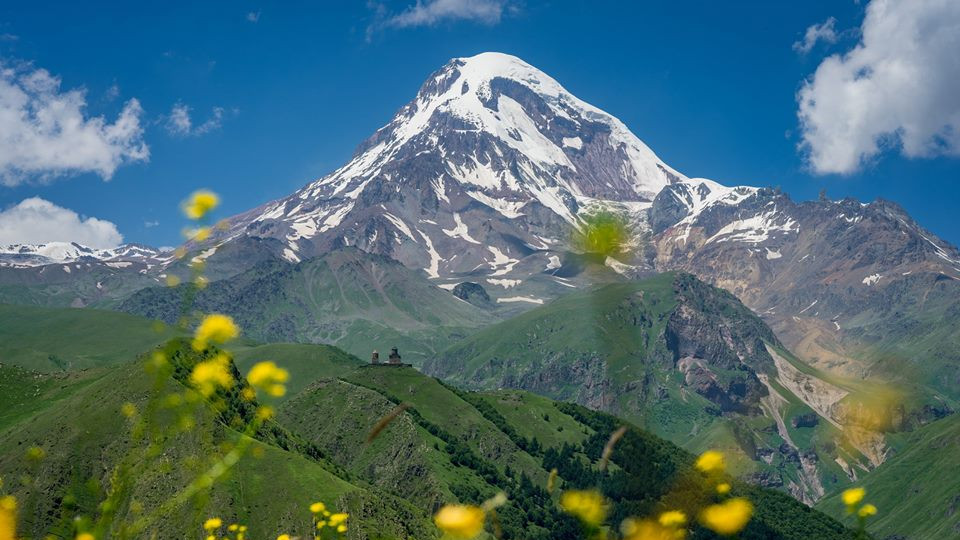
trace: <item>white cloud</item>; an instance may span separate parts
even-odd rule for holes
[[[33,179],[43,181],[62,175],[93,172],[108,181],[120,165],[149,159],[149,148],[143,140],[143,129],[140,122],[142,108],[136,99],[128,100],[114,123],[108,123],[103,116],[91,117],[85,116],[86,98],[84,89],[61,91],[60,80],[45,70],[24,66],[10,67],[0,62],[0,184],[11,186]]]
[[[246,20],[253,23],[257,23],[259,20],[261,14],[260,10],[255,12],[248,12],[246,16]]]
[[[793,44],[793,49],[801,54],[808,54],[819,41],[823,41],[827,43],[834,43],[838,40],[838,35],[835,29],[836,21],[835,17],[830,17],[822,23],[809,26],[806,30],[804,37],[802,41],[798,41]]]
[[[184,104],[178,102],[173,106],[169,115],[167,116],[166,127],[169,133],[181,136],[197,136],[205,134],[220,128],[225,110],[221,107],[214,107],[209,118],[198,126],[194,126],[191,116],[191,108]]]
[[[368,27],[367,32],[368,40],[376,29],[387,28],[403,28],[421,26],[432,26],[445,21],[466,20],[491,25],[499,23],[509,0],[416,0],[415,4],[398,13],[390,14],[384,4],[377,2],[368,3],[375,11],[375,22]]]
[[[806,81],[798,93],[798,117],[802,133],[801,148],[805,153],[812,170],[817,173],[851,173],[886,149],[896,149],[910,158],[960,155],[960,2],[953,0],[900,1],[892,0],[873,0],[867,7],[861,29],[862,39],[853,49],[842,55],[832,55],[823,60],[810,80]]]
[[[124,238],[112,222],[91,217],[84,217],[71,210],[57,205],[39,197],[26,198],[18,204],[0,212],[0,244],[10,244],[19,243],[38,244],[56,241],[73,242],[95,248],[111,248],[120,244]]]

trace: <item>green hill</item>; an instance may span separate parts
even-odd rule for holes
[[[605,441],[622,422],[611,416],[518,391],[469,393],[445,385],[410,368],[359,365],[354,358],[331,347],[286,344],[248,345],[237,346],[237,362],[247,369],[255,359],[268,357],[289,366],[297,380],[289,388],[301,388],[282,404],[275,422],[258,431],[251,451],[207,495],[165,515],[156,538],[182,538],[197,535],[202,520],[213,515],[250,525],[250,537],[267,538],[279,531],[302,531],[308,503],[321,499],[351,514],[351,538],[436,538],[428,518],[441,502],[479,502],[503,490],[511,499],[499,512],[505,538],[563,539],[580,537],[575,523],[558,509],[545,487],[549,468],[561,469],[561,488],[601,486],[615,502],[614,518],[689,504],[703,493],[691,470],[692,456],[672,444],[633,427],[616,448],[606,473],[596,467]],[[95,515],[115,466],[135,455],[128,419],[119,412],[126,401],[145,411],[150,393],[183,392],[181,382],[201,357],[182,341],[166,348],[176,377],[156,384],[140,362],[114,362],[107,368],[41,373],[7,363],[0,367],[0,474],[21,503],[21,530],[25,535],[67,534],[73,514]],[[220,396],[221,405],[201,404],[196,410],[196,429],[170,434],[163,453],[146,460],[146,464],[116,508],[120,517],[130,519],[149,514],[244,435],[227,426],[242,426],[251,414],[237,387]],[[770,490],[737,485],[735,491],[749,495],[757,504],[757,515],[741,538],[851,538],[838,523]],[[371,427],[400,401],[410,405],[372,443],[365,443]],[[28,447],[42,447],[46,457],[33,463],[24,458]],[[79,309],[70,315],[97,318],[102,314]],[[694,539],[714,538],[705,531],[695,530]]]
[[[960,415],[954,414],[926,425],[906,435],[898,444],[899,452],[856,484],[867,489],[867,500],[879,507],[879,513],[867,529],[879,538],[929,539],[956,538],[960,533],[960,491],[955,477],[960,465]],[[818,509],[839,518],[844,515],[844,507],[838,492],[816,504]]]
[[[488,313],[454,297],[449,292],[434,286],[421,274],[385,257],[368,254],[352,248],[346,248],[294,265],[272,262],[263,263],[246,272],[213,283],[196,294],[194,308],[203,312],[221,312],[233,316],[244,329],[246,335],[263,342],[300,342],[333,344],[362,358],[368,358],[374,348],[384,352],[394,346],[399,347],[407,362],[417,363],[494,320]],[[123,302],[120,310],[174,323],[180,316],[183,294],[192,293],[192,285],[185,284],[174,288],[156,287],[141,290]]]
[[[31,370],[44,372],[82,369],[133,361],[143,351],[164,342],[174,335],[174,331],[147,319],[123,313],[87,309],[59,308],[0,304],[0,363],[18,365]]]

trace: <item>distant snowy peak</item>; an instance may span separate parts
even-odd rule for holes
[[[125,244],[115,248],[105,249],[94,248],[71,242],[50,242],[42,244],[16,244],[0,246],[0,266],[41,266],[49,264],[58,264],[84,260],[92,260],[116,262],[143,262],[154,260],[160,256],[161,251],[153,248],[136,244]]]

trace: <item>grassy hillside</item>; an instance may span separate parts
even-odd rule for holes
[[[454,297],[449,292],[434,286],[420,273],[409,269],[390,259],[347,248],[294,265],[273,262],[261,264],[246,272],[210,284],[206,289],[196,292],[195,308],[204,312],[213,311],[230,314],[241,324],[248,336],[266,342],[284,341],[333,344],[366,360],[375,348],[384,354],[392,347],[397,346],[408,362],[417,363],[493,320],[486,312]],[[155,287],[139,291],[122,304],[121,310],[170,322],[176,321],[181,316],[181,298],[191,292],[192,285],[185,284],[174,288]]]
[[[867,489],[867,499],[881,510],[868,529],[879,538],[894,537],[913,539],[954,538],[960,535],[960,515],[957,511],[960,499],[956,472],[960,467],[960,415],[954,415],[935,421],[907,435],[898,445],[901,451],[857,483]],[[844,515],[843,505],[838,492],[817,504],[817,508],[838,518]]]
[[[168,339],[174,331],[147,319],[123,313],[88,309],[56,308],[0,304],[0,363],[16,365],[32,370],[45,372],[82,369],[133,361],[143,351]]]
[[[104,370],[87,371],[82,377],[60,378],[51,384],[52,375],[30,374],[14,367],[0,367],[0,395],[9,395],[27,379],[37,382],[41,390],[28,397],[6,398],[0,433],[0,474],[7,480],[5,487],[21,500],[24,533],[40,536],[42,532],[66,532],[72,512],[95,515],[97,502],[102,498],[102,487],[110,485],[110,471],[132,452],[128,422],[119,411],[127,400],[142,407],[151,391],[151,379],[139,364],[131,363]],[[225,481],[216,484],[210,494],[165,516],[161,527],[157,528],[158,538],[181,538],[197,536],[202,520],[213,515],[248,524],[253,536],[266,538],[280,530],[303,529],[305,519],[309,521],[308,504],[321,499],[355,514],[357,530],[387,538],[428,537],[433,534],[427,523],[427,515],[385,493],[363,487],[337,475],[315,459],[256,440],[251,451],[237,464]],[[147,513],[181,488],[222,453],[222,444],[234,444],[244,436],[222,425],[215,410],[205,408],[201,410],[196,429],[178,434],[165,447],[169,449],[141,474],[119,510],[121,516],[134,517],[133,501],[138,501]],[[34,466],[25,458],[26,449],[33,446],[42,448],[46,456]],[[68,510],[59,506],[64,497],[73,501]],[[179,384],[171,380],[166,384],[174,390]],[[33,477],[29,484],[17,479]]]

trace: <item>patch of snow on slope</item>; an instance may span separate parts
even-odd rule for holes
[[[441,229],[445,234],[453,238],[461,238],[473,244],[479,244],[481,243],[470,236],[468,228],[461,218],[459,213],[454,213],[454,217],[455,227],[452,229]]]
[[[434,246],[430,238],[426,234],[419,230],[417,231],[424,240],[427,245],[427,250],[430,256],[430,266],[424,269],[430,278],[439,278],[439,265],[441,261],[441,257],[434,247]]]
[[[879,274],[874,274],[863,278],[862,283],[868,286],[871,286],[877,283],[883,276]]]
[[[722,228],[704,243],[732,241],[747,243],[760,243],[770,238],[770,234],[774,232],[795,233],[799,231],[799,225],[792,218],[788,218],[782,223],[777,223],[777,215],[775,210],[732,222]]]
[[[766,259],[770,260],[774,259],[778,259],[782,257],[782,255],[779,249],[775,250],[769,248],[765,248],[766,250]]]
[[[297,263],[301,260],[297,254],[293,252],[290,248],[285,248],[282,254],[283,258],[293,263]]]
[[[518,285],[522,283],[522,280],[516,279],[487,279],[486,281],[491,284],[500,286],[506,288],[510,288]]]
[[[508,219],[514,219],[524,215],[520,210],[530,201],[511,201],[499,199],[495,199],[479,191],[468,191],[467,195],[481,203],[495,210]]]
[[[386,218],[401,232],[413,241],[416,242],[416,241],[411,231],[407,225],[403,221],[389,213],[384,212],[383,216]]]
[[[561,262],[559,257],[555,255],[551,255],[546,266],[546,270],[551,270],[556,269],[561,267]]]
[[[507,303],[522,302],[536,304],[544,304],[544,299],[526,297],[516,296],[514,297],[498,298],[496,303]]]
[[[562,140],[563,146],[576,149],[581,149],[583,144],[582,140],[578,137],[574,137],[570,138],[565,136]]]
[[[488,246],[488,250],[493,254],[494,259],[490,264],[491,268],[495,270],[491,275],[494,276],[507,275],[520,260],[513,259],[507,256],[497,248],[492,246]]]

